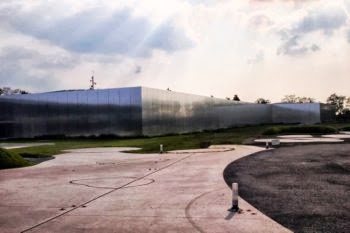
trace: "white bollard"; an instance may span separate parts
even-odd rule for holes
[[[237,212],[239,210],[238,201],[238,183],[232,183],[232,207],[227,211],[233,212]]]
[[[266,149],[269,149],[269,143],[270,142],[266,141]]]
[[[163,151],[163,144],[160,144],[160,152],[162,155]]]

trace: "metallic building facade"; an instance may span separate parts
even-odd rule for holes
[[[254,125],[264,123],[271,123],[271,105],[252,104],[227,100],[169,91],[165,91],[151,88],[142,88],[142,103],[143,135],[158,135],[176,133],[183,133],[222,128],[244,125]]]
[[[222,127],[221,123],[215,112],[215,108],[235,105],[235,102],[222,99],[212,98],[169,91],[165,91],[151,88],[142,88],[142,107],[143,129],[143,133],[146,135],[155,135],[175,133],[182,133],[198,131],[205,129],[216,129]]]
[[[142,129],[141,88],[120,88],[116,89],[69,91],[22,95],[7,96],[0,97],[0,138],[31,138],[41,136],[54,136],[58,135],[73,136],[110,135],[129,136],[142,135]]]
[[[302,104],[294,103],[296,104],[290,103],[288,104],[282,103],[278,104],[273,104],[272,107],[272,123],[299,123],[310,124],[317,123],[321,122],[321,113],[320,104],[318,103],[308,103]]]
[[[320,104],[254,104],[169,91],[143,87],[134,87],[130,88],[122,88],[98,90],[78,90],[53,92],[36,94],[5,96],[0,96],[0,138],[30,138],[44,136],[95,136],[106,135],[129,136],[148,136],[191,132],[245,125],[250,125],[274,123],[319,123],[321,119],[321,109]]]

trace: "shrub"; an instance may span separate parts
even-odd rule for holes
[[[209,148],[207,147],[211,146],[211,142],[209,141],[201,141],[199,146],[201,147],[199,148]]]
[[[10,168],[21,167],[30,165],[30,163],[24,159],[19,155],[15,153],[2,148],[0,148],[0,169]]]
[[[273,127],[269,128],[263,132],[263,135],[267,135],[286,134],[300,134],[304,133],[309,134],[324,134],[337,133],[337,129],[333,127],[328,126],[312,125],[306,126],[308,125],[304,126],[287,126]]]
[[[350,126],[346,127],[341,128],[342,131],[350,131]]]
[[[280,134],[281,132],[281,127],[272,127],[270,128],[269,128],[264,131],[263,130],[263,135],[271,135]]]
[[[51,157],[53,156],[37,153],[29,153],[25,152],[23,153],[19,153],[20,156],[24,158],[44,158]]]

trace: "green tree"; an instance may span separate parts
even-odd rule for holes
[[[282,98],[282,103],[314,103],[315,101],[315,99],[310,97],[299,97],[293,94],[291,95],[285,95],[283,99]]]
[[[295,95],[294,94],[290,95],[285,95],[283,99],[281,100],[283,104],[284,103],[297,103],[298,99],[299,98]]]
[[[271,101],[267,99],[262,98],[258,98],[255,102],[255,103],[260,104],[267,104],[271,103]]]
[[[297,97],[297,103],[314,103],[315,101],[315,99],[310,97]]]
[[[9,87],[3,87],[1,88],[0,89],[0,95],[8,95],[23,94],[28,94],[30,93],[26,91],[21,89],[12,89]]]
[[[335,93],[331,95],[327,98],[327,104],[329,104],[334,105],[336,109],[336,113],[337,115],[341,115],[342,114],[344,110],[344,106],[346,98],[347,97],[340,95],[338,95]]]
[[[239,99],[238,95],[235,94],[233,98],[234,101],[240,101],[240,97]]]

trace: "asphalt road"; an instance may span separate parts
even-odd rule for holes
[[[349,197],[350,185],[349,174],[350,176],[350,143],[336,144],[303,145],[284,147],[273,150],[264,151],[238,160],[229,165],[225,170],[225,178],[228,183],[237,182],[241,184],[240,195],[263,212],[280,223],[296,232],[301,233],[328,232],[337,233],[350,232],[350,201]]]

